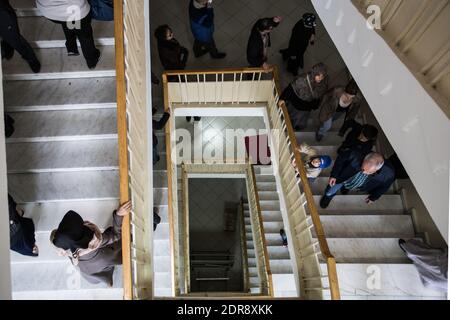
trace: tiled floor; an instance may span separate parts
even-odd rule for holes
[[[278,51],[287,46],[292,28],[305,12],[315,12],[310,0],[214,0],[215,16],[215,39],[219,50],[226,52],[228,56],[222,60],[213,60],[207,55],[197,59],[192,54],[193,37],[190,30],[188,12],[189,0],[151,0],[151,27],[152,35],[157,26],[167,23],[171,26],[178,41],[190,50],[191,54],[188,62],[187,69],[204,69],[234,67],[244,67],[248,66],[246,59],[246,48],[251,29],[256,20],[260,18],[281,15],[283,19],[282,23],[272,33],[272,46],[269,50],[269,63],[278,65],[281,72],[281,85],[284,87],[292,81],[293,77],[286,73],[281,56]],[[323,62],[328,66],[330,75],[330,85],[345,84],[347,73],[346,67],[331,39],[328,34],[319,20],[316,30],[316,44],[309,48],[305,56],[305,69],[309,69],[314,63]],[[163,70],[159,58],[154,36],[152,42],[152,69],[158,76]],[[155,105],[162,109],[162,86],[153,86],[153,100]]]

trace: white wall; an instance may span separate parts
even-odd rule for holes
[[[0,300],[4,300],[11,299],[11,286],[10,263],[10,252],[9,245],[10,247],[9,232],[9,221],[7,191],[6,157],[5,142],[3,109],[3,92],[2,77],[1,54],[0,57],[0,131]]]
[[[365,19],[349,0],[311,0],[323,23],[352,74],[358,83],[372,110],[402,162],[410,177],[441,233],[448,243],[449,213],[449,170],[450,148],[450,121],[407,68],[379,35],[367,27]]]

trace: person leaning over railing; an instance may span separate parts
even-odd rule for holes
[[[113,285],[113,276],[115,265],[122,265],[122,250],[121,235],[122,221],[124,216],[128,215],[132,207],[131,202],[126,202],[113,212],[113,226],[108,228],[102,233],[98,226],[90,222],[86,221],[77,213],[73,211],[67,212],[60,223],[57,229],[52,231],[49,239],[56,249],[58,254],[69,258],[73,265],[78,267],[84,278],[89,282],[94,284],[105,283],[112,287]]]
[[[291,83],[287,87],[280,96],[280,100],[285,101],[295,130],[298,131],[305,129],[312,111],[318,108],[322,98],[328,90],[328,75],[326,66],[322,63],[319,63],[312,67],[311,71],[300,76]]]
[[[304,143],[296,149],[300,152],[305,168],[307,177],[309,182],[312,183],[317,179],[323,170],[331,166],[332,162],[332,157],[325,155],[318,155],[317,150]],[[293,164],[296,168],[296,162],[294,158]]]

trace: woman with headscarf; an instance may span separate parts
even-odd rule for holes
[[[102,233],[96,225],[88,221],[84,221],[80,215],[73,211],[67,212],[60,223],[57,229],[52,231],[50,238],[51,243],[55,246],[59,255],[68,257],[74,266],[78,266],[81,273],[88,282],[95,284],[103,282],[111,286],[113,285],[113,278],[114,266],[122,264],[122,255],[121,234],[122,220],[124,216],[128,215],[131,209],[131,202],[127,202],[113,212],[113,226],[108,228]]]
[[[318,109],[321,100],[328,89],[328,83],[327,68],[322,62],[312,67],[311,71],[298,77],[285,89],[280,97],[280,101],[285,101],[295,130],[298,131],[305,129],[311,113],[314,110]]]
[[[326,169],[330,167],[332,163],[332,157],[325,155],[319,155],[316,149],[312,148],[308,144],[304,143],[298,147],[298,151],[300,152],[301,156],[305,169],[307,177],[309,182],[312,183],[318,178],[322,171],[322,170]],[[296,167],[296,163],[294,159],[293,164]]]
[[[311,13],[305,13],[302,18],[297,22],[292,31],[291,37],[289,43],[289,47],[285,49],[280,50],[284,61],[288,60],[288,66],[287,70],[295,76],[297,76],[299,67],[302,69],[304,68],[304,54],[310,44],[314,46],[315,36],[316,16]]]
[[[9,217],[10,227],[10,249],[20,254],[33,257],[38,257],[38,248],[36,244],[35,233],[35,228],[34,223],[32,219],[23,217],[24,213],[24,210],[19,210],[17,204],[13,198],[8,194]]]

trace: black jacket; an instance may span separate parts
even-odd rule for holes
[[[354,148],[352,149],[348,149],[343,151],[338,155],[331,173],[331,177],[336,179],[338,183],[343,183],[355,175],[361,170],[361,166],[366,155],[365,155],[358,150]],[[370,201],[376,201],[387,191],[395,180],[395,172],[391,163],[387,160],[386,160],[383,167],[377,172],[369,177],[365,183],[360,189],[360,190],[368,193]]]
[[[155,130],[161,130],[164,128],[170,117],[170,114],[166,112],[165,112],[162,117],[159,121],[154,120],[152,121],[153,127],[152,132],[153,130],[153,146],[155,146],[158,144],[158,140],[155,134]]]
[[[358,139],[362,132],[363,127],[360,123],[355,123],[352,130],[346,136],[344,141],[338,150],[338,154],[346,150],[350,149],[354,149],[360,152],[365,156],[370,153],[371,153],[376,142],[372,140],[365,142],[363,142]]]
[[[257,27],[260,20],[258,20],[254,25],[251,32],[248,42],[247,49],[247,60],[251,67],[261,67],[266,61],[264,54],[264,43],[260,33]],[[268,36],[268,46],[271,47],[270,34]],[[274,23],[274,27],[278,26],[278,24]],[[269,19],[273,20],[273,18],[263,18],[265,19]]]
[[[292,31],[291,37],[289,43],[289,56],[296,56],[302,54],[307,48],[309,44],[312,35],[315,34],[315,27],[309,28],[305,27],[303,19],[302,19],[297,22]]]
[[[176,39],[173,39],[169,41],[158,41],[158,50],[160,59],[163,66],[165,70],[181,70],[185,69],[188,55],[188,50],[180,45]]]

